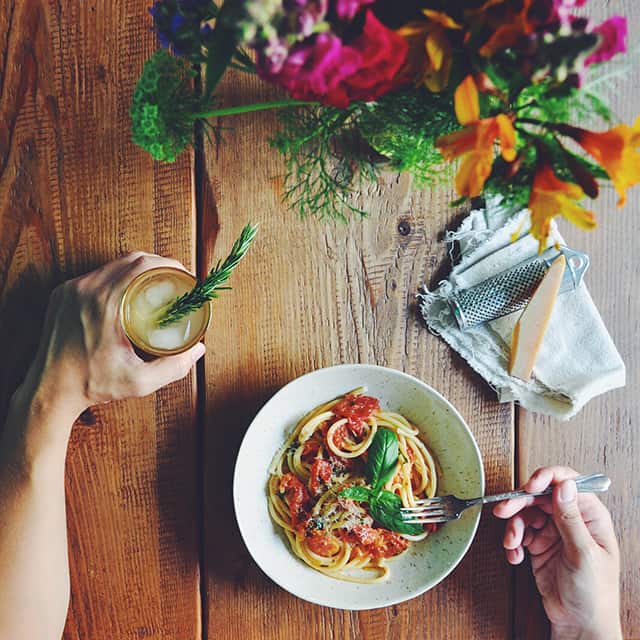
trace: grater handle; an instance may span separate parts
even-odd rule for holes
[[[575,290],[580,284],[589,265],[588,255],[561,246],[560,249],[552,248],[540,255],[518,264],[511,268],[468,289],[454,291],[449,300],[455,317],[461,330],[465,330],[523,309],[531,298],[535,290],[553,262],[561,254],[565,256],[566,266],[559,292],[562,293]]]

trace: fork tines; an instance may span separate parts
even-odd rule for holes
[[[430,524],[446,522],[456,518],[456,514],[451,513],[447,510],[436,500],[432,505],[427,504],[423,506],[411,507],[405,507],[401,509],[402,516],[404,521],[409,524]],[[433,501],[421,501],[427,503]]]

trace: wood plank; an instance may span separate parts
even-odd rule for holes
[[[225,142],[216,148],[207,147],[202,196],[203,216],[202,251],[208,263],[224,254],[248,219],[262,224],[256,246],[233,280],[234,292],[215,302],[212,328],[207,337],[204,467],[206,604],[204,621],[210,638],[248,638],[279,639],[305,637],[367,638],[508,638],[510,621],[510,572],[498,548],[499,529],[489,516],[484,519],[471,552],[451,577],[428,594],[404,604],[377,611],[354,613],[317,607],[292,597],[267,579],[253,563],[241,541],[233,513],[231,483],[235,456],[244,433],[256,411],[279,387],[300,374],[327,365],[348,362],[367,362],[394,367],[415,374],[443,392],[466,416],[483,450],[489,491],[509,488],[512,481],[512,407],[498,405],[492,393],[444,343],[429,334],[417,317],[414,298],[419,284],[433,277],[446,253],[437,238],[453,214],[447,204],[451,193],[410,191],[406,178],[390,175],[362,195],[373,215],[367,220],[346,225],[299,219],[282,205],[279,198],[285,166],[266,141],[277,125],[273,114],[225,119]],[[255,80],[235,74],[226,79],[221,95],[226,106],[274,96]]]
[[[158,166],[130,142],[128,110],[132,91],[143,62],[155,47],[145,0],[38,2],[0,1],[0,224],[0,286],[2,293],[0,351],[3,355],[0,390],[2,412],[12,389],[19,381],[37,338],[46,294],[56,282],[86,271],[128,251],[139,248],[172,256],[192,265],[194,249],[192,158],[186,153],[175,166]],[[199,589],[196,499],[195,381],[189,379],[146,399],[96,408],[86,413],[74,430],[69,451],[67,481],[72,588],[72,600],[65,639],[194,638],[199,634]]]
[[[630,192],[626,208],[617,210],[617,195],[610,188],[604,192],[594,208],[600,226],[591,234],[560,224],[569,246],[590,254],[592,265],[586,277],[587,284],[607,327],[627,366],[627,386],[593,400],[568,424],[519,410],[518,478],[524,480],[539,466],[550,464],[566,464],[584,472],[603,471],[613,479],[612,489],[603,500],[612,513],[622,552],[622,619],[625,638],[640,638],[640,613],[636,604],[640,601],[640,584],[637,561],[640,556],[640,544],[637,533],[640,528],[640,503],[637,493],[637,478],[640,473],[640,462],[635,454],[640,448],[640,369],[637,337],[640,332],[640,300],[636,294],[640,275],[637,256],[640,251],[640,239],[632,232],[640,215],[640,188]],[[534,585],[525,570],[518,570],[516,632],[517,638],[545,638],[548,632]],[[637,73],[630,73],[629,77],[616,82],[612,103],[615,115],[629,124],[636,120],[640,98],[640,81]],[[640,6],[631,0],[616,3],[615,11],[611,4],[602,1],[589,3],[588,12],[597,22],[616,12],[629,18],[631,46],[638,46],[637,30],[640,25]]]

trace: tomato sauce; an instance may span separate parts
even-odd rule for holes
[[[359,547],[365,553],[377,558],[387,558],[395,556],[407,549],[409,541],[397,533],[381,528],[375,528],[364,525],[352,527],[352,530],[342,532],[342,536],[344,540]]]
[[[319,495],[323,490],[323,485],[327,485],[331,478],[333,470],[332,465],[327,461],[320,458],[316,458],[311,466],[310,474],[309,489],[312,495]]]
[[[303,483],[292,473],[287,473],[280,479],[279,489],[281,493],[285,493],[290,512],[291,524],[294,528],[307,521],[311,504],[311,499],[307,489]]]
[[[318,532],[317,531],[310,534],[307,538],[307,545],[312,552],[324,557],[329,557],[336,554],[340,549],[338,542],[330,537],[326,533]]]
[[[302,460],[308,462],[315,457],[319,449],[321,444],[319,440],[314,439],[310,439],[305,442],[301,456]]]
[[[379,410],[379,401],[374,397],[363,395],[346,395],[339,403],[334,406],[332,410],[336,416],[343,418],[347,418],[350,430],[356,438],[362,437],[366,420],[371,416],[374,411]]]

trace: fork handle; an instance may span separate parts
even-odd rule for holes
[[[606,492],[609,488],[611,484],[611,480],[605,475],[601,473],[579,476],[575,478],[577,489],[579,493],[591,493]],[[484,504],[498,502],[515,498],[550,495],[553,490],[553,484],[543,491],[531,493],[521,490],[483,497],[468,501],[470,505],[479,503]]]

